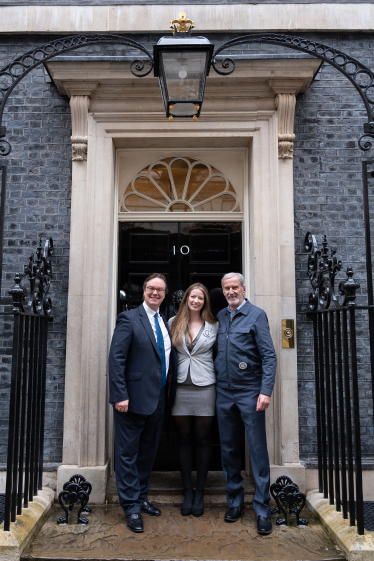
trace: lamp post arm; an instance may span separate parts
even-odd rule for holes
[[[45,62],[63,53],[93,44],[104,43],[114,43],[128,46],[145,54],[149,60],[149,69],[143,72],[145,65],[144,61],[136,58],[130,63],[130,69],[133,75],[139,77],[147,76],[152,71],[154,63],[152,54],[141,44],[127,37],[111,34],[89,34],[85,35],[76,35],[53,40],[41,46],[35,48],[18,57],[0,70],[0,155],[7,156],[11,150],[11,146],[4,138],[6,133],[6,129],[2,124],[3,113],[8,99],[13,90],[24,77],[35,68]]]
[[[333,66],[343,74],[353,85],[360,95],[364,104],[368,118],[368,122],[364,124],[364,135],[359,139],[358,144],[361,150],[366,151],[372,147],[372,140],[368,140],[364,141],[365,136],[374,139],[374,73],[366,66],[355,58],[332,47],[324,44],[301,37],[275,33],[255,33],[235,38],[225,43],[215,50],[212,60],[212,67],[219,75],[228,75],[235,71],[235,61],[228,57],[218,61],[216,57],[226,50],[239,45],[249,43],[260,43],[271,44],[285,47],[304,52],[322,60]],[[221,62],[221,69],[217,66]]]

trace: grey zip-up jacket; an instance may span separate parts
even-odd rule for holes
[[[230,311],[226,308],[218,313],[217,318],[219,322],[218,340],[218,352],[214,363],[217,376],[217,385],[224,388],[234,389],[253,388],[259,393],[271,396],[275,381],[277,358],[271,337],[266,312],[247,301],[237,314],[235,314],[230,322]]]

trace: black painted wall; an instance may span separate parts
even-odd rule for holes
[[[325,64],[307,93],[299,96],[296,110],[295,127],[296,140],[294,152],[295,218],[298,363],[300,441],[301,459],[306,465],[315,466],[316,441],[312,333],[311,324],[305,315],[309,292],[303,243],[306,231],[310,230],[318,236],[326,234],[332,247],[338,250],[345,266],[351,264],[361,285],[359,301],[365,302],[365,267],[360,165],[362,155],[356,144],[366,117],[361,100],[353,87],[339,72]],[[52,467],[62,461],[62,442],[69,244],[71,176],[70,117],[68,99],[61,97],[43,70],[39,69],[28,76],[16,90],[7,106],[5,121],[14,152],[7,158],[10,168],[8,181],[5,234],[3,292],[5,309],[9,310],[8,290],[12,285],[15,272],[21,271],[39,237],[52,236],[55,242],[54,277],[52,292],[55,320],[51,331],[48,358],[47,409],[45,441],[45,462]],[[366,325],[364,321],[358,325],[363,335],[359,358],[364,456],[368,460],[374,457],[372,404],[367,357]],[[3,327],[0,321],[0,398],[1,406],[0,429],[0,465],[6,456],[7,416],[10,365],[11,325],[8,321]],[[373,38],[370,34],[302,34],[346,51],[374,69]],[[2,36],[0,40],[1,66],[20,54],[47,41],[49,36]],[[82,49],[72,52],[72,56],[128,55],[128,49],[111,46],[95,46],[89,51]],[[277,54],[281,49],[266,45],[249,45],[236,50],[232,53],[253,56],[266,53]],[[159,36],[131,36],[151,48]],[[233,35],[209,35],[210,40],[218,45]],[[69,0],[61,0],[60,4],[68,4]]]

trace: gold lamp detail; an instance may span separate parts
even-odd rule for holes
[[[179,19],[171,20],[170,23],[170,27],[173,31],[173,35],[175,35],[176,31],[178,33],[187,33],[191,31],[195,26],[193,21],[189,19],[186,19],[186,13],[184,12],[180,12],[179,15]]]

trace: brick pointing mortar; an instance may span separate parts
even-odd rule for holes
[[[364,303],[366,293],[361,168],[362,153],[356,145],[366,118],[360,97],[345,77],[325,63],[307,93],[299,96],[295,116],[294,183],[297,313],[300,450],[301,459],[306,465],[315,466],[316,450],[312,325],[305,315],[310,290],[306,272],[307,259],[303,247],[304,234],[309,230],[319,236],[326,233],[332,248],[337,249],[345,267],[351,264],[361,285],[359,302]],[[6,295],[13,282],[14,272],[21,270],[39,236],[52,235],[55,241],[55,274],[52,291],[55,320],[49,337],[45,461],[49,463],[61,463],[63,411],[70,212],[71,166],[70,130],[71,126],[68,99],[60,97],[54,85],[49,82],[43,70],[39,69],[31,74],[20,84],[8,103],[5,118],[13,148],[9,161],[9,171],[5,231],[3,296],[9,299]],[[363,453],[366,460],[374,457],[373,423],[370,378],[367,361],[367,323],[364,318],[358,322],[358,332],[364,334],[359,346],[359,364]],[[299,34],[342,49],[374,69],[373,42],[368,34]],[[1,389],[0,458],[6,453],[7,415],[10,369],[11,325],[8,320],[0,336],[1,349],[0,378]],[[49,40],[48,36],[1,37],[0,56],[3,65],[18,55]],[[128,56],[132,51],[124,46],[97,45],[68,53],[69,56]],[[297,52],[268,45],[243,45],[231,51],[236,55],[278,54]],[[131,35],[151,50],[159,35]],[[235,36],[227,34],[212,35],[208,37],[217,46]]]

